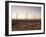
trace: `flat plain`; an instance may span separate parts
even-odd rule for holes
[[[12,31],[19,31],[30,30],[40,30],[41,28],[41,20],[40,19],[36,20],[18,20],[12,19]]]

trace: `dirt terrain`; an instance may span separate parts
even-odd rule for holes
[[[17,31],[28,30],[40,30],[41,28],[41,20],[16,20],[12,19],[12,31]]]

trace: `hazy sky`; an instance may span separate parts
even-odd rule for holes
[[[26,12],[27,14],[27,19],[40,19],[41,17],[40,18],[41,14],[41,7],[33,7],[29,6],[31,7],[22,6],[18,6],[12,5],[11,11],[12,13],[12,19],[17,19],[15,18],[20,19],[26,19]]]

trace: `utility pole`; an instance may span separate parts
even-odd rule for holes
[[[26,13],[26,21],[27,19],[27,11]]]
[[[16,14],[16,21],[17,19],[17,12]]]

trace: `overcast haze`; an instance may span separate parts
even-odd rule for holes
[[[41,7],[30,7],[22,6],[18,6],[12,5],[11,8],[12,6],[11,10],[12,14],[12,19],[26,19],[26,12],[27,14],[27,19],[40,19],[41,17]]]

